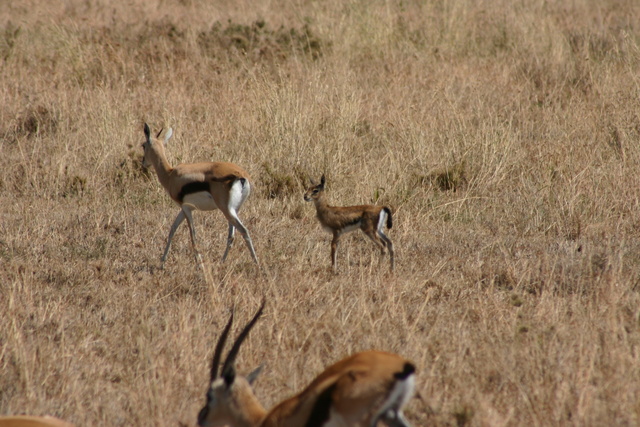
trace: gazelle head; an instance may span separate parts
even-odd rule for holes
[[[215,349],[210,372],[210,387],[206,395],[207,402],[198,415],[198,425],[202,427],[232,426],[237,427],[259,425],[266,412],[255,396],[251,385],[261,371],[261,365],[246,377],[236,375],[235,366],[235,360],[241,345],[260,316],[264,308],[264,300],[252,319],[246,325],[234,343],[225,360],[218,377],[218,367],[224,345],[233,321],[233,311],[219,339]]]
[[[312,180],[310,178],[310,182],[311,186],[307,190],[304,195],[304,200],[309,202],[310,201],[317,200],[321,195],[325,188],[325,175],[323,174],[320,182],[321,183],[317,184]]]
[[[145,168],[151,167],[153,163],[152,156],[157,158],[160,154],[164,157],[164,148],[169,140],[172,136],[173,132],[172,128],[169,128],[165,135],[164,140],[159,139],[163,129],[159,131],[155,138],[151,138],[150,129],[146,122],[144,126],[145,141],[142,145],[144,152],[142,163]]]

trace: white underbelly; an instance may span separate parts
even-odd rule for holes
[[[193,193],[186,195],[183,199],[183,204],[190,205],[196,208],[196,209],[205,211],[218,209],[218,208],[212,196],[209,192],[204,191],[202,192]]]
[[[361,222],[357,222],[357,223],[349,225],[339,230],[339,234],[343,234],[351,232],[358,230],[361,226]],[[334,233],[334,229],[330,227],[323,226],[323,228],[326,232],[330,233]]]

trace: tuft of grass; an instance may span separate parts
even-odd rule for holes
[[[300,195],[304,188],[304,183],[308,181],[306,174],[300,170],[294,171],[294,174],[290,174],[276,171],[265,161],[262,165],[264,174],[261,180],[260,186],[263,190],[267,198],[273,199],[278,198],[278,199]]]
[[[0,35],[0,57],[5,61],[13,54],[16,47],[18,37],[20,36],[21,31],[21,27],[12,23],[10,20],[3,28],[3,34]]]
[[[219,49],[235,51],[253,61],[272,60],[281,60],[290,57],[302,56],[314,60],[320,59],[330,43],[322,41],[312,30],[309,22],[305,22],[301,28],[286,28],[282,26],[276,29],[271,29],[264,20],[257,20],[250,24],[239,23],[229,20],[224,24],[218,21],[214,23],[209,30],[199,32],[197,36],[198,43],[204,54],[215,56]]]
[[[431,185],[441,191],[451,191],[455,192],[463,189],[468,184],[468,176],[467,165],[465,161],[460,161],[448,166],[441,168],[435,170],[426,175],[415,174],[416,180],[419,185]]]
[[[81,196],[84,194],[87,182],[86,178],[78,175],[74,175],[74,176],[66,178],[61,194],[64,198],[76,196]]]
[[[521,307],[524,303],[523,299],[518,295],[516,294],[512,294],[510,297],[510,303],[515,307]]]
[[[51,136],[57,132],[59,124],[59,118],[57,114],[49,108],[43,105],[36,105],[38,106],[28,108],[18,116],[14,129],[11,135],[12,139],[24,137],[29,138]]]
[[[480,279],[480,283],[484,285],[493,286],[497,289],[509,291],[513,290],[516,284],[516,277],[510,268],[501,268],[484,264],[482,267],[482,271]]]
[[[462,405],[454,410],[453,414],[457,427],[464,427],[469,425],[472,421],[474,414],[473,408],[468,405]]]
[[[138,180],[142,178],[149,179],[154,171],[151,169],[144,167],[142,163],[143,155],[141,151],[135,148],[130,144],[128,144],[129,150],[126,159],[122,160],[115,169],[114,183],[117,185],[127,185],[128,182],[132,180]]]

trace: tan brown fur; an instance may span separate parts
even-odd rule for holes
[[[409,426],[402,414],[402,407],[412,395],[414,367],[412,363],[395,354],[378,351],[367,351],[351,355],[328,367],[319,375],[300,393],[281,402],[268,411],[257,400],[251,386],[260,368],[249,375],[250,380],[235,374],[234,359],[242,342],[259,317],[264,307],[264,303],[235,342],[230,354],[231,362],[225,361],[220,377],[217,376],[217,363],[234,315],[232,315],[217,345],[212,366],[212,376],[206,404],[199,414],[198,422],[201,427],[211,427],[227,425],[233,427],[276,427],[325,426],[341,425],[369,427],[374,426],[381,420],[392,426]]]
[[[326,200],[325,189],[325,178],[323,174],[320,184],[316,184],[312,181],[304,196],[304,201],[313,201],[316,209],[316,215],[323,228],[332,234],[331,251],[332,270],[337,273],[337,249],[341,235],[359,229],[363,231],[376,245],[384,257],[385,249],[389,249],[390,263],[390,270],[394,270],[394,254],[392,242],[383,232],[383,225],[381,221],[381,215],[386,215],[387,228],[391,228],[391,209],[385,206],[363,205],[342,207],[330,206]]]
[[[369,426],[375,413],[375,408],[379,406],[395,382],[394,374],[403,370],[405,364],[410,362],[398,355],[379,351],[367,351],[354,354],[341,360],[327,368],[319,375],[300,393],[282,402],[273,408],[266,417],[260,427],[292,426],[303,425],[299,422],[308,420],[318,395],[330,387],[335,386],[331,394],[332,405],[335,411],[343,416],[348,425],[356,425]]]
[[[234,239],[234,232],[236,228],[240,231],[255,262],[258,263],[249,233],[239,219],[237,213],[250,191],[250,176],[243,168],[232,163],[224,162],[203,162],[188,164],[182,164],[172,167],[167,160],[164,147],[172,135],[172,129],[168,130],[163,140],[159,139],[160,133],[154,138],[151,137],[149,127],[145,124],[145,132],[146,140],[143,144],[144,154],[143,163],[145,167],[153,166],[157,174],[160,183],[166,190],[171,198],[181,207],[181,211],[175,219],[170,231],[165,250],[161,259],[163,266],[166,259],[174,233],[183,220],[187,219],[191,235],[191,239],[198,263],[202,265],[202,259],[197,249],[195,230],[191,214],[192,210],[209,210],[218,209],[223,213],[229,224],[227,244],[222,260],[225,260]],[[233,185],[239,182],[242,188],[240,196],[232,197]],[[211,195],[203,198],[187,198],[198,193]]]
[[[12,416],[0,417],[0,427],[73,427],[73,425],[57,418],[49,416],[30,416],[22,415],[20,416]]]
[[[215,399],[216,405],[212,405],[209,409],[208,417],[212,420],[216,420],[217,425],[230,425],[238,427],[247,427],[258,426],[265,417],[266,411],[256,397],[249,383],[244,377],[237,376],[230,388],[224,383],[224,379],[220,378],[213,382],[209,392],[211,398]],[[242,402],[241,406],[237,402]]]

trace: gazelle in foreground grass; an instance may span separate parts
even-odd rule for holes
[[[368,351],[354,354],[329,367],[317,377],[300,393],[278,404],[268,412],[256,398],[251,385],[261,370],[261,366],[245,378],[236,374],[234,363],[241,345],[262,313],[264,302],[236,339],[224,362],[219,377],[217,371],[224,345],[233,321],[233,311],[216,345],[210,372],[210,387],[207,394],[207,402],[198,415],[198,425],[202,427],[231,426],[237,427],[376,427],[380,420],[390,427],[409,427],[401,409],[412,396],[415,383],[415,368],[412,363],[397,355],[378,351]]]
[[[337,251],[339,240],[342,234],[361,229],[380,249],[383,257],[386,249],[389,251],[391,272],[394,268],[394,254],[392,242],[383,232],[385,222],[388,229],[392,229],[392,214],[390,208],[385,206],[363,205],[343,207],[335,207],[328,204],[325,195],[325,177],[323,173],[319,185],[311,179],[311,185],[304,194],[304,201],[314,201],[318,219],[325,230],[333,234],[331,245],[331,260],[334,273],[337,273]]]
[[[254,261],[258,262],[249,232],[239,219],[238,212],[240,208],[250,194],[250,177],[246,171],[233,163],[221,162],[205,162],[189,164],[180,164],[175,167],[170,167],[165,154],[165,147],[173,133],[171,128],[166,132],[163,141],[159,139],[162,130],[152,139],[149,127],[145,122],[144,131],[146,139],[142,146],[144,150],[143,166],[148,167],[153,165],[159,180],[170,196],[181,208],[171,227],[166,245],[161,260],[163,266],[168,254],[173,236],[181,223],[186,219],[190,230],[192,244],[198,263],[202,266],[202,258],[197,248],[196,241],[196,234],[192,217],[192,210],[199,210],[207,211],[219,209],[228,221],[228,232],[227,245],[221,261],[225,261],[233,242],[236,229],[240,232],[244,239]]]
[[[18,416],[8,416],[0,417],[0,427],[73,427],[73,425],[59,419],[49,416],[32,416],[20,415]]]

